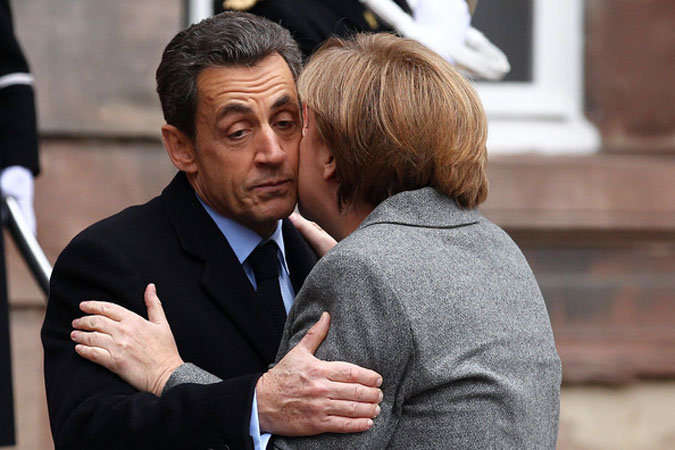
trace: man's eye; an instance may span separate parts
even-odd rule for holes
[[[296,125],[296,122],[291,120],[284,120],[282,121],[278,121],[277,123],[277,127],[284,130],[292,128]]]
[[[228,138],[234,140],[236,140],[241,139],[245,137],[247,133],[247,130],[243,129],[234,132],[228,135]]]

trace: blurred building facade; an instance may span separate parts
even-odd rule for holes
[[[532,0],[521,4],[530,20],[531,54],[530,70],[501,86],[479,85],[480,94],[492,98],[497,88],[519,88],[548,72],[554,88],[565,84],[572,92],[548,104],[542,90],[527,91],[525,99],[515,101],[507,89],[502,101],[487,105],[491,126],[514,138],[491,142],[489,168],[491,191],[483,212],[506,229],[523,248],[546,298],[564,369],[559,449],[639,448],[675,448],[672,406],[675,402],[675,200],[675,90],[672,79],[675,68],[675,4],[670,0],[578,0],[579,16],[567,6],[551,10],[551,0]],[[158,140],[162,119],[154,88],[154,72],[165,44],[185,24],[185,1],[24,0],[13,2],[17,32],[35,74],[44,172],[35,184],[39,239],[52,262],[75,234],[88,225],[131,204],[143,202],[157,194],[175,173]],[[45,301],[14,250],[10,248],[9,267],[18,447],[22,449],[52,448],[44,402],[39,335]],[[589,123],[589,128],[536,133],[534,127],[571,118]],[[577,52],[578,66],[566,55],[566,51]],[[560,26],[555,17],[578,20]],[[536,50],[544,38],[551,46]],[[486,0],[478,8],[490,8]],[[512,23],[513,30],[526,26]]]

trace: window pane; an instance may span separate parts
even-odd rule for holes
[[[480,0],[472,20],[472,26],[482,32],[505,53],[508,58],[512,68],[511,72],[505,77],[503,81],[511,81],[528,82],[532,81],[533,17],[533,0],[520,0],[496,1]]]

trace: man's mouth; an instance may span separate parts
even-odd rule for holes
[[[255,184],[250,189],[254,191],[273,192],[280,190],[285,190],[292,183],[292,179],[288,178],[283,179],[276,179],[263,182]]]

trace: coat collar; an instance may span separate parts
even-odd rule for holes
[[[198,200],[184,173],[179,172],[164,190],[161,197],[168,216],[174,228],[181,246],[186,252],[199,260],[203,261],[203,269],[201,283],[208,295],[224,312],[265,362],[269,363],[263,355],[270,353],[265,349],[271,344],[266,325],[269,314],[265,310],[257,306],[253,288],[235,254],[226,239]],[[291,273],[291,281],[297,293],[316,259],[307,244],[289,222],[284,220],[283,229],[287,260]]]
[[[359,228],[363,228],[374,224],[391,223],[412,226],[435,228],[453,228],[478,223],[481,219],[480,213],[475,209],[461,209],[454,200],[440,193],[430,186],[416,190],[401,192],[385,200],[376,207],[361,224]]]

